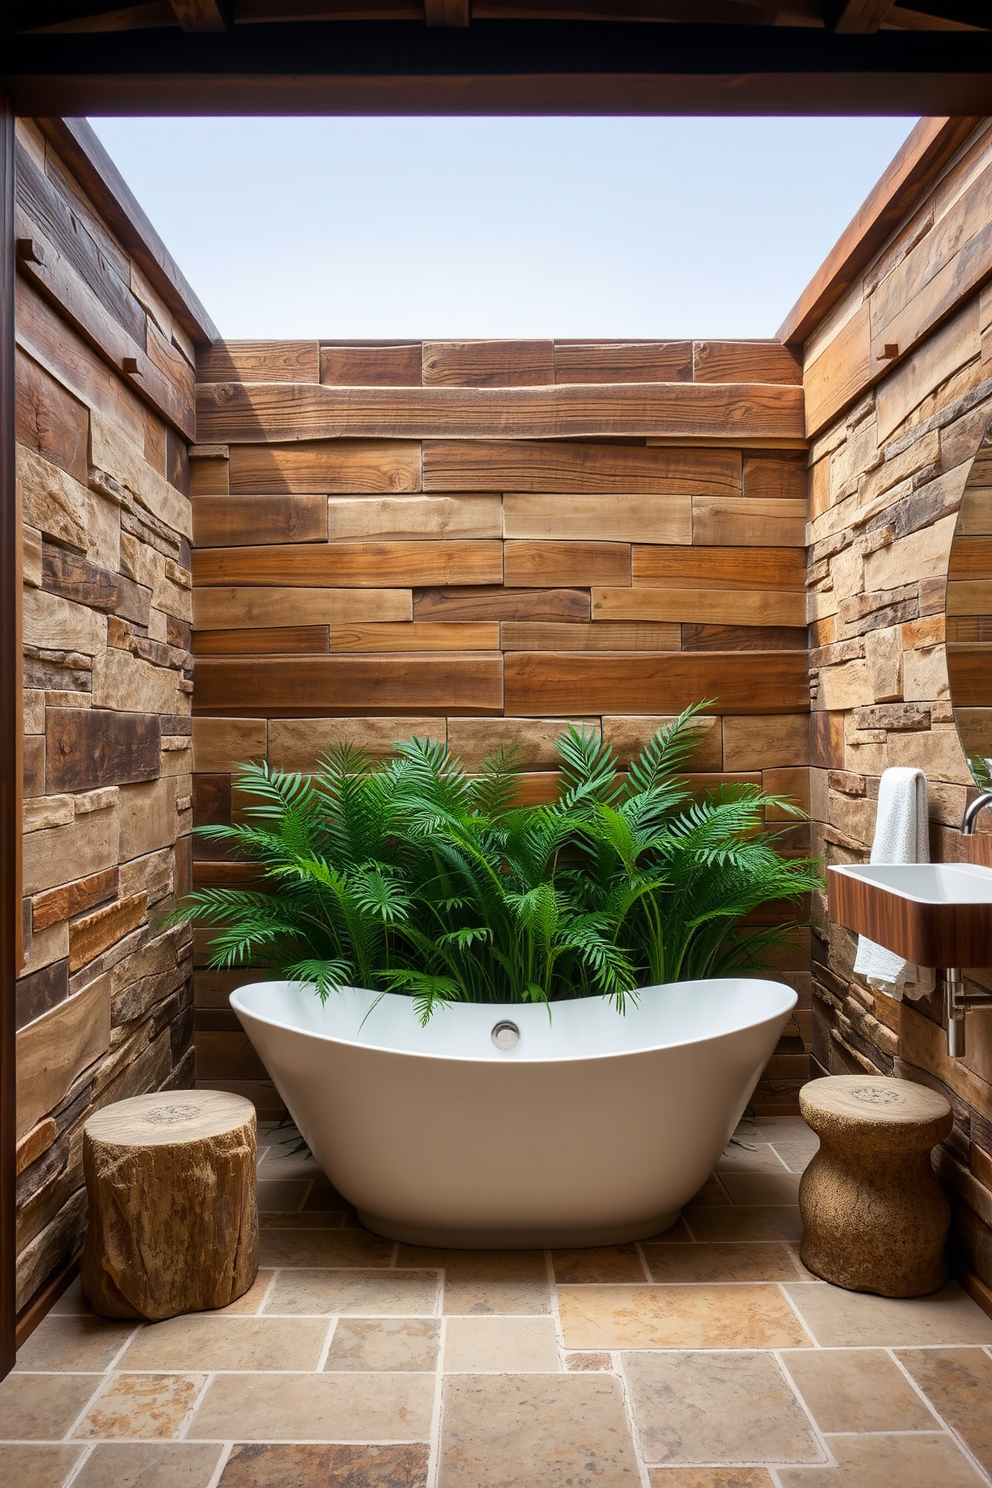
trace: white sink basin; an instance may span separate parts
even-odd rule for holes
[[[992,904],[992,870],[975,865],[947,864],[903,864],[899,865],[852,865],[833,868],[831,872],[877,885],[889,893],[917,902],[943,904]]]
[[[835,922],[864,935],[922,967],[986,967],[992,965],[992,869],[970,864],[839,865],[828,868],[831,916]]]

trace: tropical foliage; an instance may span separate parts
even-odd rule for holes
[[[602,993],[621,1007],[638,986],[756,968],[791,927],[783,923],[757,928],[741,923],[769,900],[795,904],[820,881],[816,862],[782,855],[779,832],[764,826],[768,808],[801,817],[798,808],[751,785],[731,785],[700,795],[679,774],[698,740],[700,705],[688,709],[652,739],[624,775],[612,750],[595,734],[570,728],[560,741],[561,787],[554,803],[522,806],[520,773],[512,755],[496,754],[471,776],[437,742],[415,738],[397,745],[396,759],[380,765],[350,746],[329,751],[313,778],[246,765],[237,784],[253,800],[242,823],[200,828],[202,834],[261,866],[258,889],[207,888],[190,895],[174,917],[217,925],[211,965],[266,964],[279,976],[312,982],[322,999],[341,984],[409,993],[425,1019],[438,1002],[545,1002]]]

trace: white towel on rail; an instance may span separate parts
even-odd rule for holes
[[[881,776],[874,838],[870,858],[872,864],[929,862],[927,778],[921,769],[898,767],[886,769]],[[871,986],[901,1001],[904,995],[914,1000],[927,995],[934,990],[935,980],[933,968],[922,968],[906,961],[895,953],[860,935],[853,971],[865,977]]]

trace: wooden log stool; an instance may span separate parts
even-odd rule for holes
[[[890,1297],[911,1297],[937,1291],[946,1281],[945,1243],[950,1219],[949,1205],[931,1165],[931,1149],[951,1132],[953,1117],[948,1101],[929,1088],[901,1079],[857,1075],[821,1078],[807,1084],[800,1090],[800,1107],[805,1120],[820,1137],[820,1150],[804,1172],[798,1193],[804,1233],[799,1255],[807,1268],[823,1279],[850,1290],[870,1292]]]
[[[253,1104],[238,1095],[210,1090],[176,1090],[136,1097],[105,1107],[89,1118],[84,1127],[83,1164],[89,1204],[89,1224],[82,1261],[82,1289],[98,1315],[159,1320],[182,1313],[223,1307],[242,1295],[253,1284],[258,1268],[258,1227],[256,1185],[256,1122]]]

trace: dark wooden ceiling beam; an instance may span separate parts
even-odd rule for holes
[[[842,0],[834,28],[837,33],[872,33],[877,31],[895,4],[895,0]]]
[[[425,21],[428,27],[462,28],[470,25],[471,13],[471,0],[424,0]]]
[[[171,7],[183,30],[198,33],[218,33],[227,31],[231,17],[231,6],[224,0],[170,0]]]

